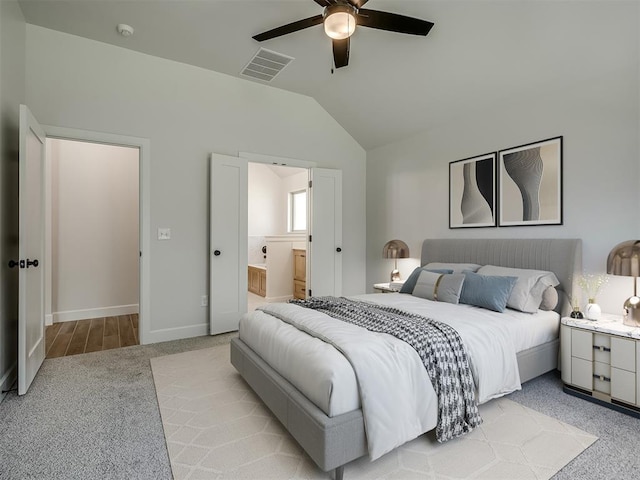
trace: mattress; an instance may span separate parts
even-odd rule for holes
[[[361,406],[356,377],[348,360],[332,346],[297,329],[261,311],[255,311],[241,320],[239,334],[242,340],[310,400],[330,417],[356,410]],[[431,301],[405,294],[366,294],[351,298],[392,306],[444,322],[456,328],[471,352],[475,346],[489,343],[487,324],[498,325],[513,344],[516,353],[548,342],[558,337],[559,325],[559,315],[555,312],[540,311],[534,315],[507,309],[503,314],[467,305],[457,305]]]

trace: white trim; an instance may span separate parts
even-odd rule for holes
[[[286,302],[294,298],[292,294],[287,296],[273,297],[265,297],[265,302],[268,303],[279,303]]]
[[[146,138],[128,136],[116,134],[90,131],[85,130],[47,125],[42,125],[47,137],[67,139],[139,148],[139,175],[140,181],[139,194],[140,250],[143,254],[140,258],[139,320],[139,334],[140,344],[146,344],[151,342],[151,332],[150,283],[151,279],[150,270],[151,240],[150,220],[151,216],[151,207],[150,184],[151,180],[150,169],[151,156],[150,149],[150,140]],[[51,288],[50,282],[45,288]]]
[[[9,391],[16,381],[17,377],[17,362],[14,362],[11,366],[6,372],[4,376],[0,380],[0,404],[6,395],[7,391]]]
[[[52,318],[54,323],[107,317],[111,317],[121,315],[135,314],[139,313],[139,304],[133,304],[131,305],[113,306],[100,308],[65,311],[52,313]]]
[[[270,164],[282,166],[296,167],[309,169],[317,166],[316,162],[269,155],[246,152],[239,152],[237,157],[246,159],[250,162],[257,163]]]
[[[181,327],[169,328],[158,330],[153,330],[148,333],[147,343],[155,343],[189,338],[209,335],[209,323],[204,323],[202,324]]]
[[[49,313],[50,314],[45,314],[45,326],[51,326],[53,323],[53,314]]]

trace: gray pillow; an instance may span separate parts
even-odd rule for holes
[[[423,267],[431,270],[438,269],[451,270],[450,274],[451,273],[463,273],[464,271],[468,271],[477,272],[481,265],[472,263],[449,263],[431,262]]]
[[[427,270],[423,270],[418,277],[415,287],[412,293],[415,296],[430,300],[458,304],[465,276],[464,274],[441,274],[432,272]]]
[[[541,304],[544,291],[550,286],[556,287],[559,283],[554,273],[549,271],[503,267],[490,265],[485,265],[476,272],[483,275],[498,276],[512,276],[517,278],[516,283],[511,293],[507,302],[507,306],[513,309],[528,313],[536,313]]]
[[[465,277],[460,298],[460,303],[477,306],[502,313],[505,310],[509,296],[517,280],[517,277],[501,276],[487,276],[468,271],[464,273]]]
[[[427,269],[425,267],[416,267],[407,279],[402,286],[399,293],[405,293],[412,294],[419,276],[422,271]],[[428,271],[445,274],[449,273],[453,273],[453,271],[444,269],[439,270],[429,269]]]
[[[540,306],[539,305],[540,310],[551,311],[555,309],[557,305],[559,300],[559,296],[557,291],[555,287],[549,285],[544,291],[542,295],[542,300]]]

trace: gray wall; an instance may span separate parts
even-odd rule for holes
[[[151,144],[151,226],[152,236],[150,258],[151,272],[151,334],[148,338],[151,342],[204,334],[207,330],[207,310],[199,305],[201,296],[208,293],[208,159],[210,151],[235,156],[240,151],[313,161],[320,167],[342,169],[344,181],[343,289],[345,294],[362,293],[365,289],[365,151],[313,99],[256,83],[35,26],[27,25],[26,97],[28,105],[38,120],[44,124],[147,138]],[[171,227],[172,240],[159,242],[155,233],[158,227]]]
[[[610,42],[601,46],[601,52],[609,52],[618,59],[607,69],[602,69],[597,56],[589,59],[591,70],[581,83],[568,85],[560,78],[553,85],[532,85],[520,95],[508,98],[484,111],[472,111],[441,126],[367,153],[367,280],[369,291],[373,283],[386,281],[391,264],[380,257],[385,241],[396,237],[407,242],[413,257],[419,257],[421,241],[425,238],[470,237],[521,237],[579,237],[584,241],[584,268],[586,273],[605,273],[607,255],[612,247],[622,241],[639,237],[640,188],[639,101],[638,3],[612,4],[611,16],[619,20],[599,24],[598,42]],[[560,135],[564,136],[564,224],[560,226],[540,226],[449,230],[448,207],[449,162]],[[606,312],[620,313],[623,300],[632,294],[631,278],[612,277],[599,301]],[[406,277],[419,260],[400,262],[401,273]],[[586,68],[584,61],[568,56],[565,61],[576,62],[575,68]]]
[[[18,257],[18,221],[17,214],[18,192],[19,105],[25,101],[25,33],[26,25],[20,9],[16,2],[2,0],[0,4],[0,390],[8,390],[16,376],[17,337],[17,269],[8,269],[7,262]],[[4,398],[4,394],[0,394],[0,401]]]

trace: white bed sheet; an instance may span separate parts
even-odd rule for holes
[[[296,328],[260,311],[255,311],[240,321],[240,338],[276,370],[330,417],[343,414],[361,407],[356,377],[348,360],[332,346],[301,331]],[[352,297],[358,299],[396,307],[450,324],[458,330],[471,351],[474,343],[480,346],[491,343],[490,334],[481,328],[476,329],[474,324],[490,323],[499,324],[518,352],[549,342],[558,336],[559,326],[559,317],[558,313],[540,311],[536,314],[523,313],[508,309],[502,314],[471,306],[435,302],[405,294],[368,294]],[[487,395],[479,390],[479,401],[484,402],[513,390],[513,385],[505,391]],[[484,379],[478,378],[481,386]],[[472,370],[475,361],[472,356]]]

